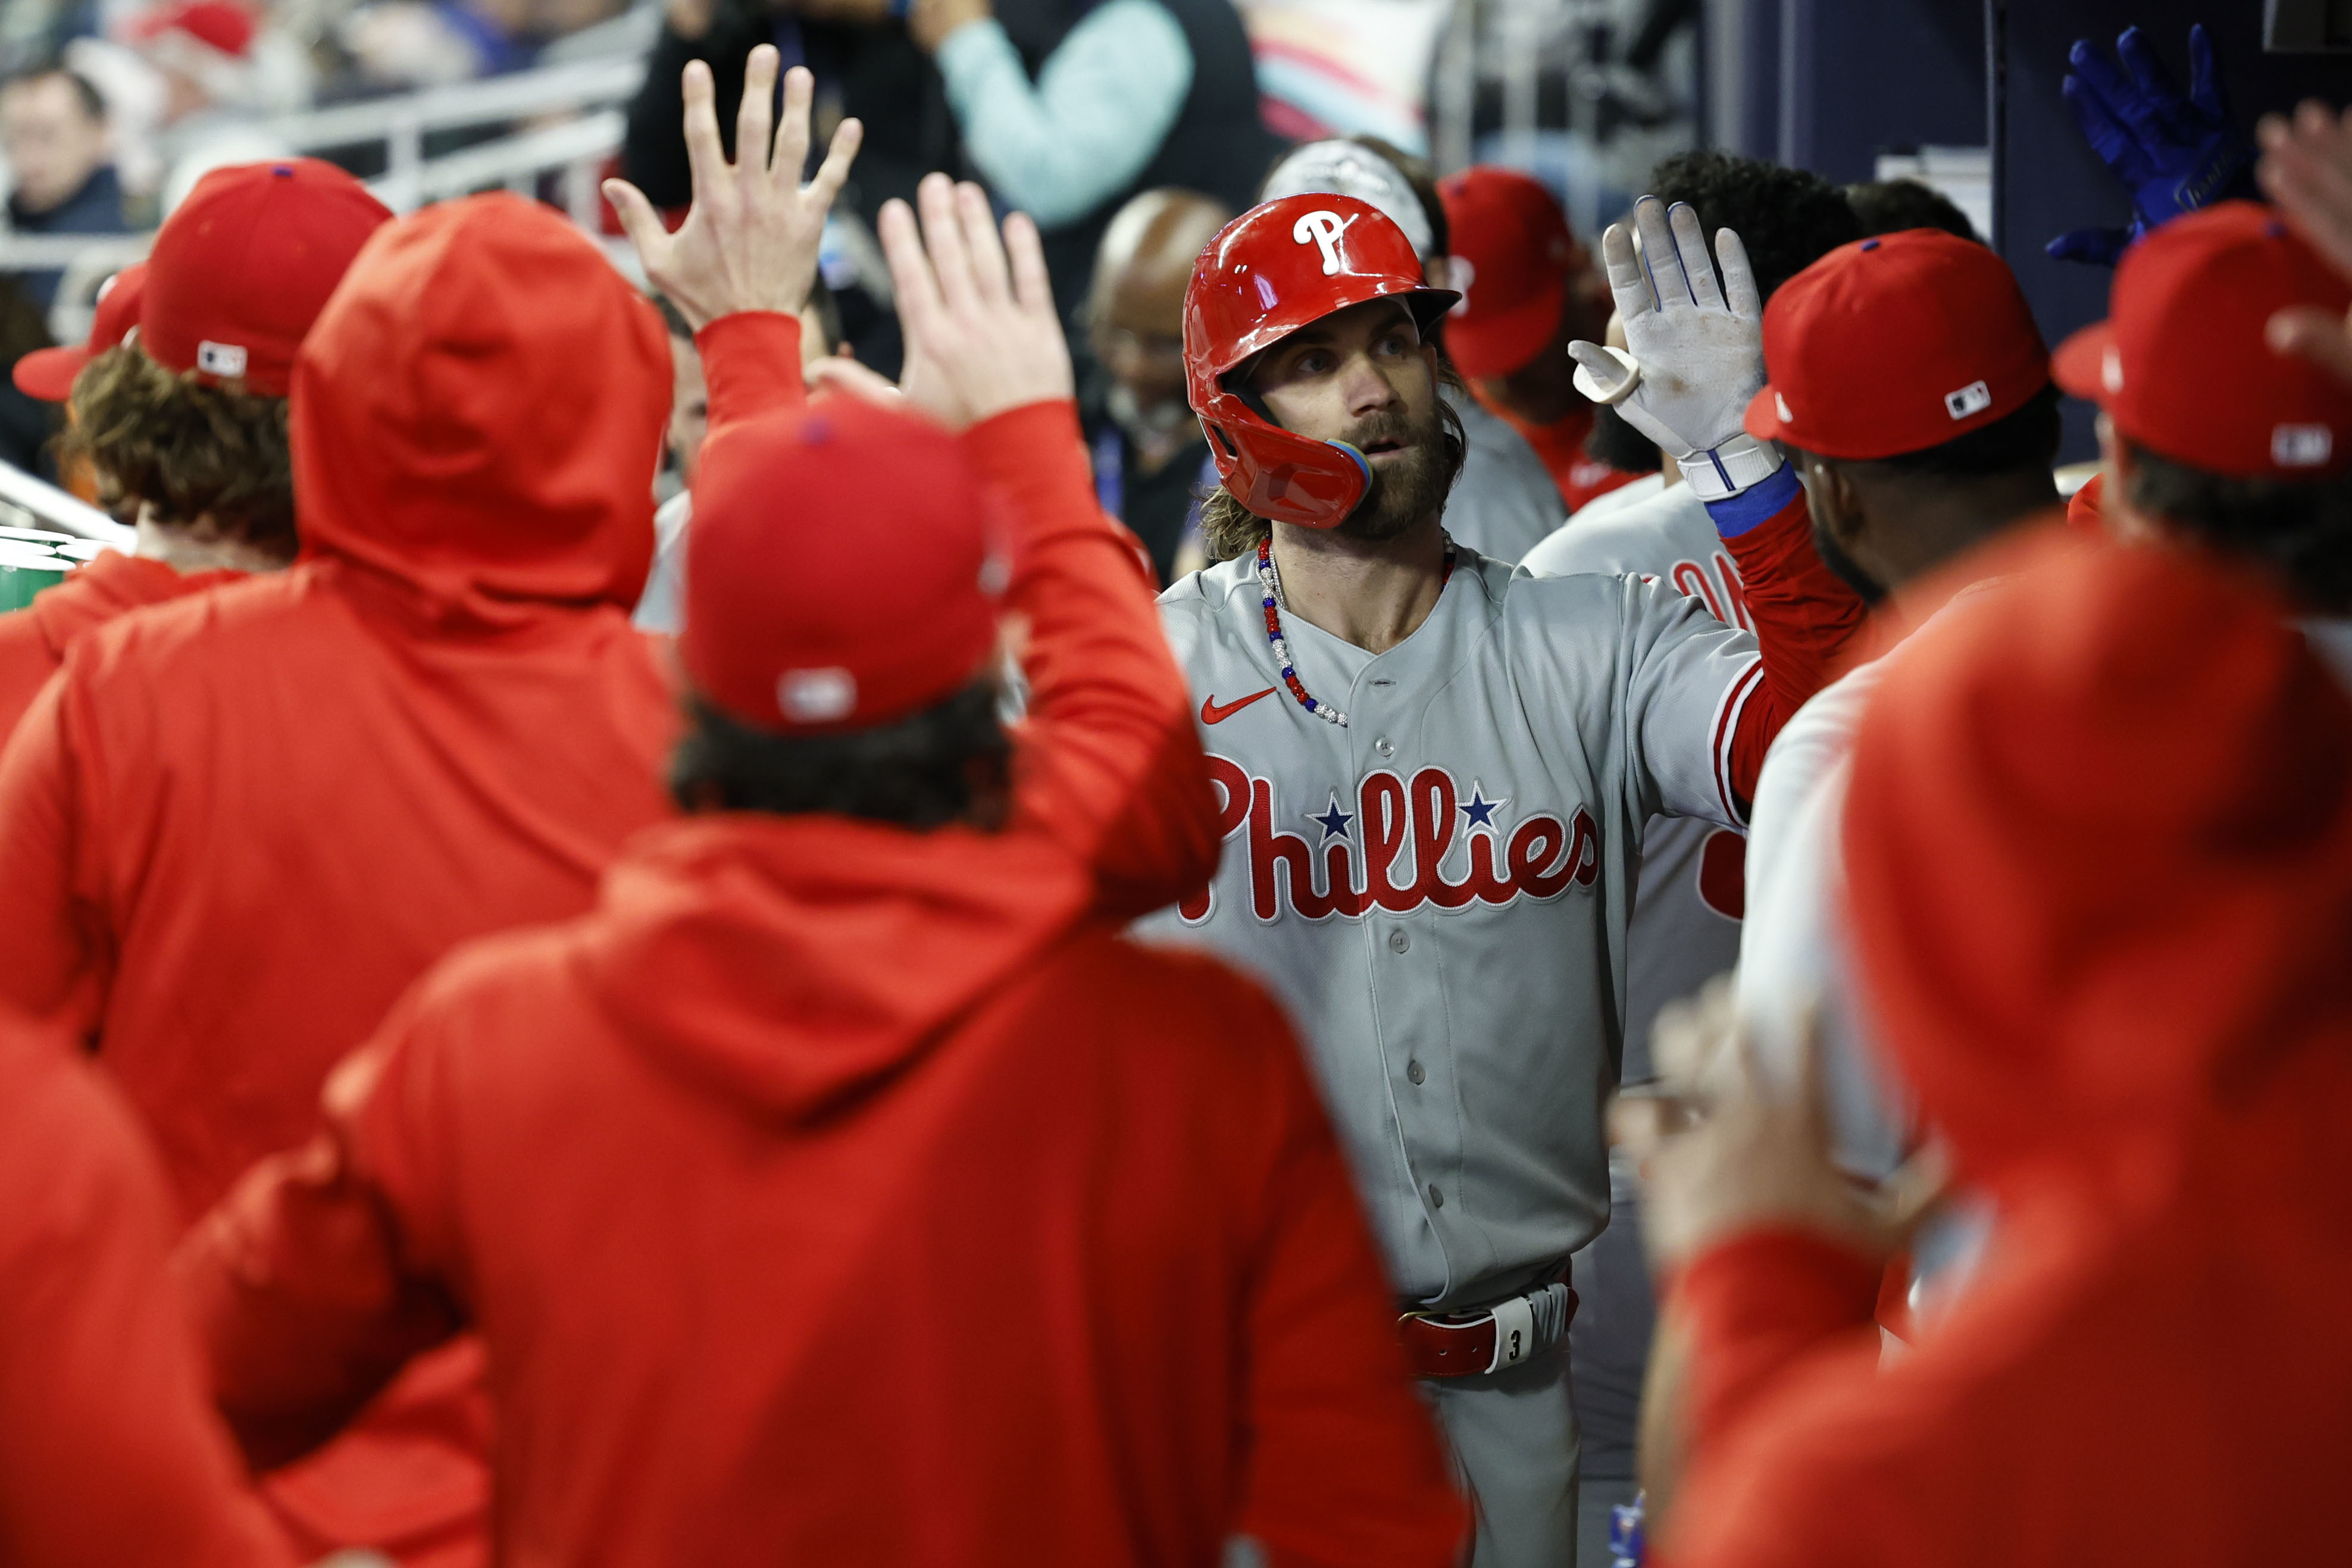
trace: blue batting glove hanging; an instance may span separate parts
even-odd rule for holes
[[[2129,229],[2083,229],[2050,240],[2046,252],[2061,259],[2112,265],[2127,246],[2171,218],[2232,196],[2253,195],[2254,144],[2230,117],[2210,36],[2200,23],[2189,30],[2191,77],[2189,94],[2182,96],[2139,28],[2131,26],[2116,41],[2121,67],[2087,40],[2078,40],[2068,54],[2073,71],[2063,81],[2064,100],[2089,144],[2132,193],[2135,218]]]

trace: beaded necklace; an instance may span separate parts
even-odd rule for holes
[[[1256,572],[1262,587],[1264,613],[1268,639],[1282,678],[1296,701],[1308,713],[1343,728],[1349,723],[1344,713],[1317,700],[1306,688],[1295,671],[1293,658],[1281,628],[1279,614],[1281,594],[1278,579],[1270,555],[1271,536],[1261,539],[1256,551]],[[1456,563],[1455,547],[1448,536],[1441,578],[1441,594]]]

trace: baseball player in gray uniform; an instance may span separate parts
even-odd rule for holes
[[[1202,513],[1223,561],[1162,595],[1163,622],[1190,678],[1223,804],[1228,849],[1213,883],[1150,924],[1154,933],[1210,946],[1266,977],[1297,1018],[1401,1294],[1400,1331],[1480,1506],[1477,1568],[1557,1568],[1574,1553],[1576,1439],[1559,1343],[1573,1305],[1563,1266],[1608,1214],[1602,1103],[1615,1079],[1626,993],[1626,935],[1645,823],[1663,814],[1738,827],[1765,746],[1860,620],[1860,601],[1813,557],[1801,492],[1776,450],[1739,431],[1741,411],[1762,378],[1755,291],[1736,235],[1718,234],[1724,287],[1689,210],[1640,203],[1641,256],[1622,225],[1604,236],[1604,256],[1628,333],[1627,351],[1574,345],[1589,385],[1675,455],[1745,580],[1762,641],[1670,585],[1622,575],[1538,579],[1453,543],[1442,517],[1463,443],[1438,391],[1438,359],[1422,335],[1456,297],[1427,287],[1406,236],[1364,202],[1312,193],[1264,204],[1223,230],[1197,264],[1186,311],[1187,374],[1223,482]]]

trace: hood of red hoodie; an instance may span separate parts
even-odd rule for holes
[[[924,833],[830,816],[700,815],[647,830],[605,875],[598,910],[586,925],[583,959],[601,1004],[635,1044],[685,1074],[766,1114],[811,1121],[877,1086],[929,1051],[979,1003],[1018,977],[1085,915],[1091,892],[1084,870],[1042,835],[948,829]]]
[[[2352,704],[2304,642],[2284,601],[2227,563],[2168,549],[2105,547],[2046,535],[2040,561],[1952,608],[1900,649],[1858,732],[1844,823],[1848,905],[1864,984],[1904,1075],[1965,1177],[2000,1189],[2067,1171],[2108,1192],[2159,1192],[2194,1163],[2206,1187],[2252,1150],[2298,1146],[2341,1167],[2348,1156],[2338,1129],[2352,1113]]]
[[[293,374],[289,426],[304,554],[352,562],[394,586],[430,622],[501,627],[527,621],[549,605],[635,604],[654,552],[652,486],[671,393],[667,339],[654,310],[574,227],[545,206],[501,193],[442,204],[380,228],[360,253],[302,344]]]
[[[110,550],[95,556],[56,586],[39,593],[29,609],[35,622],[52,652],[60,658],[79,635],[131,610],[197,592],[244,578],[247,573],[225,570],[184,574],[163,561]]]

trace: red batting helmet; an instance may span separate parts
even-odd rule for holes
[[[1331,528],[1345,521],[1369,488],[1371,472],[1362,454],[1345,442],[1316,440],[1285,431],[1225,386],[1223,378],[1284,337],[1339,310],[1374,299],[1395,297],[1409,306],[1424,335],[1460,296],[1428,287],[1414,248],[1393,222],[1366,203],[1337,193],[1306,193],[1266,203],[1236,218],[1213,239],[1197,262],[1186,294],[1183,332],[1190,401],[1205,431],[1223,485],[1249,512],[1297,526]]]

